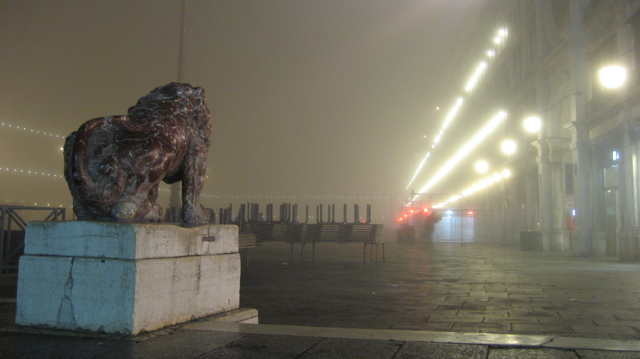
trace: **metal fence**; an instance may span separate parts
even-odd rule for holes
[[[241,204],[236,214],[233,209],[231,204],[226,208],[220,208],[219,213],[219,224],[236,224],[243,228],[242,224],[251,223],[289,223],[293,224],[304,223],[309,223],[309,205],[305,205],[304,210],[304,216],[300,213],[298,204],[284,203],[280,204],[279,208],[279,219],[276,215],[273,204],[267,204],[265,214],[260,209],[260,205],[256,203]],[[315,222],[318,224],[341,224],[339,223],[367,224],[371,224],[371,218],[372,208],[370,204],[366,204],[366,215],[363,221],[360,214],[360,207],[357,203],[353,205],[353,214],[352,221],[348,220],[348,211],[347,204],[344,204],[342,212],[343,216],[341,220],[336,220],[336,205],[332,204],[325,206],[319,203],[316,207],[316,213]],[[324,216],[326,213],[326,221]]]
[[[19,257],[24,253],[24,242],[25,230],[29,220],[56,221],[65,220],[66,212],[65,208],[38,207],[22,206],[0,206],[0,269],[1,273],[10,273],[17,272]],[[24,218],[29,216],[29,219]]]

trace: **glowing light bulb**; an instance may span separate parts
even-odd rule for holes
[[[515,141],[509,139],[505,140],[501,143],[501,149],[504,154],[511,155],[516,152],[516,145]]]
[[[479,173],[486,173],[489,167],[489,163],[484,160],[477,160],[474,166],[475,170]]]
[[[530,133],[536,133],[540,130],[541,126],[541,122],[542,122],[540,118],[536,116],[530,116],[525,119],[523,123],[525,130]]]
[[[598,73],[600,83],[605,87],[611,89],[615,89],[621,87],[624,83],[626,79],[627,73],[626,68],[618,65],[613,65],[602,68]]]

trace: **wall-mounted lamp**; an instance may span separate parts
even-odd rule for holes
[[[598,72],[598,77],[600,82],[605,88],[614,89],[621,87],[624,83],[626,81],[627,71],[623,66],[615,65],[612,65],[601,68]]]
[[[536,133],[540,131],[541,126],[541,122],[542,122],[540,118],[536,116],[531,116],[526,118],[523,122],[524,127],[527,132],[532,133]]]
[[[514,141],[510,139],[505,139],[501,144],[501,151],[505,154],[509,156],[515,153],[517,145],[516,145],[515,141]]]
[[[488,171],[489,167],[489,165],[487,161],[483,160],[479,160],[477,161],[476,161],[474,166],[475,170],[479,173],[485,173]]]

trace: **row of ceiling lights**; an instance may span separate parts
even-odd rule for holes
[[[452,108],[447,115],[440,130],[436,136],[430,149],[422,160],[406,188],[407,191],[423,168],[433,149],[435,149],[447,129],[459,111],[464,101],[463,97],[459,97]],[[478,133],[471,140],[460,149],[454,158],[450,159],[428,182],[418,193],[422,193],[429,189],[434,184],[444,177],[464,156],[460,157],[460,153],[467,152],[465,148],[470,146],[470,143],[477,139]],[[479,63],[467,82],[465,88],[465,92],[472,93],[479,83],[483,75],[489,67],[488,62],[483,60]],[[506,28],[501,28],[496,32],[496,36],[493,39],[494,47],[486,52],[486,56],[490,58],[495,58],[504,47],[508,32]],[[416,194],[411,200],[411,202],[415,201],[420,194]],[[481,132],[487,130],[485,126]]]
[[[439,208],[452,203],[460,199],[471,195],[511,176],[511,171],[508,169],[504,169],[499,173],[495,173],[491,176],[479,181],[462,191],[461,194],[455,195],[444,201],[435,205],[434,208]],[[598,71],[598,78],[603,87],[610,89],[617,89],[623,86],[626,80],[627,73],[625,67],[618,65],[610,65],[604,67]],[[542,121],[540,117],[534,115],[525,118],[523,121],[523,128],[530,133],[538,133],[542,126]],[[516,152],[517,146],[514,140],[508,139],[501,142],[501,149],[503,153],[509,156]],[[483,160],[478,160],[474,166],[476,171],[480,173],[486,173],[489,168],[489,164]]]
[[[598,71],[598,78],[603,87],[610,89],[617,89],[624,85],[627,75],[627,71],[625,67],[617,64],[612,64],[604,67]],[[434,206],[435,208],[454,202],[459,199],[475,193],[479,188],[483,189],[492,184],[498,182],[497,180],[492,181],[491,178],[495,179],[499,177],[501,179],[510,177],[511,171],[505,168],[500,174],[496,173],[488,179],[483,180],[471,186],[458,195],[452,196],[447,200]],[[484,61],[479,64],[466,85],[465,91],[470,92],[477,86],[481,77],[489,66]],[[446,128],[458,111],[464,99],[460,98],[456,101],[456,105],[448,115],[442,128],[436,137],[432,146],[432,150],[440,140]],[[542,120],[537,116],[530,116],[524,119],[523,124],[525,130],[530,133],[538,133],[542,125]],[[443,177],[440,172],[446,172],[457,163],[454,156],[427,184],[419,193],[423,193]],[[515,153],[517,147],[515,141],[508,139],[502,142],[501,147],[502,152],[508,155]],[[506,38],[507,33],[506,29],[500,29],[497,36],[493,39],[496,45],[503,45]],[[485,172],[489,169],[486,161],[481,160],[475,163],[477,172]],[[431,153],[428,152],[407,187],[407,190],[424,165],[424,163]],[[493,58],[496,54],[494,50],[489,50],[486,55]],[[420,195],[418,194],[410,201],[413,201]]]

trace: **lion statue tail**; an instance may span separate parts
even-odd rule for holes
[[[64,147],[64,175],[71,193],[74,200],[74,211],[79,219],[98,219],[88,213],[99,214],[98,217],[108,217],[115,198],[120,197],[124,189],[118,187],[118,178],[112,178],[101,170],[101,163],[89,163],[87,154],[90,146],[97,141],[108,143],[109,139],[98,135],[96,139],[91,137],[96,131],[108,125],[113,118],[107,117],[92,120],[84,124],[76,131],[70,134],[66,139]],[[120,171],[108,171],[112,174]]]

